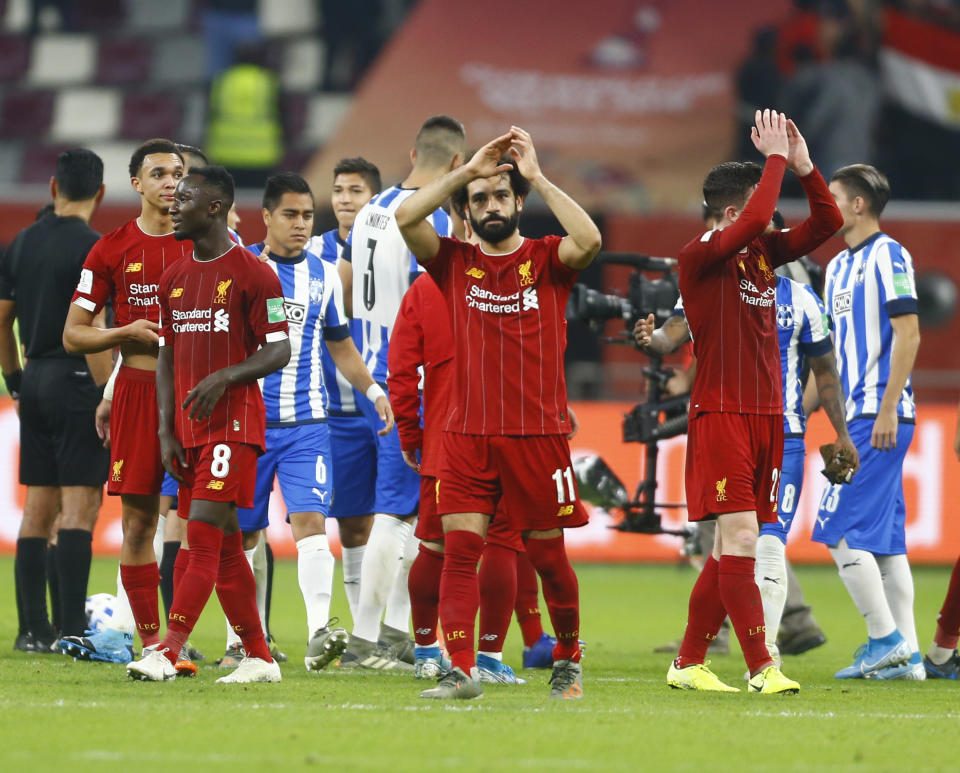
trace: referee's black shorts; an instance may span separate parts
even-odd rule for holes
[[[28,360],[22,379],[20,403],[20,483],[29,486],[102,486],[107,479],[109,464],[109,451],[103,447],[95,428],[95,410],[101,398],[101,389],[96,386],[83,359],[36,359]]]

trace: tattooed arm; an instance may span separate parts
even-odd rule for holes
[[[836,451],[844,450],[852,456],[854,471],[859,467],[859,455],[851,439],[846,425],[845,416],[844,396],[837,369],[833,350],[822,355],[808,358],[815,379],[819,400],[837,434]]]

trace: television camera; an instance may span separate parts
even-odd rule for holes
[[[665,396],[665,385],[674,372],[664,367],[661,356],[650,355],[650,363],[641,371],[648,384],[646,401],[635,406],[624,418],[622,429],[624,442],[636,442],[645,444],[644,475],[632,497],[617,476],[599,456],[580,457],[573,465],[582,499],[600,507],[621,510],[626,517],[615,527],[621,531],[649,534],[666,533],[688,538],[689,531],[663,529],[660,509],[684,508],[685,504],[656,502],[657,441],[684,434],[687,429],[689,395]],[[626,296],[607,294],[580,284],[574,285],[566,311],[567,319],[585,322],[598,332],[609,319],[624,319],[626,329],[617,336],[601,338],[604,343],[634,346],[633,329],[638,320],[653,313],[657,328],[673,315],[679,293],[675,269],[677,260],[630,253],[606,253],[598,256],[600,264],[629,266],[634,269],[629,277]]]

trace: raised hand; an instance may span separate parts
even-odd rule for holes
[[[514,138],[513,131],[492,140],[478,150],[466,165],[474,179],[492,177],[510,170],[510,165],[500,163],[501,159],[510,147]]]
[[[788,118],[783,114],[773,110],[767,109],[762,111],[757,110],[755,116],[755,126],[751,128],[751,139],[758,151],[767,157],[773,154],[783,155],[787,159],[789,152],[789,144],[786,127]]]
[[[517,126],[511,126],[511,133],[512,140],[508,151],[517,164],[517,169],[524,178],[532,180],[540,176],[541,172],[532,139],[528,132]]]
[[[805,176],[813,170],[814,166],[811,160],[805,140],[792,120],[787,118],[786,125],[786,132],[788,141],[787,166],[799,176]]]

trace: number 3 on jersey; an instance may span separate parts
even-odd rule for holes
[[[367,310],[372,310],[376,301],[376,293],[374,271],[374,256],[377,240],[368,237],[367,246],[369,250],[369,256],[366,268],[363,273],[363,298],[364,304]]]

